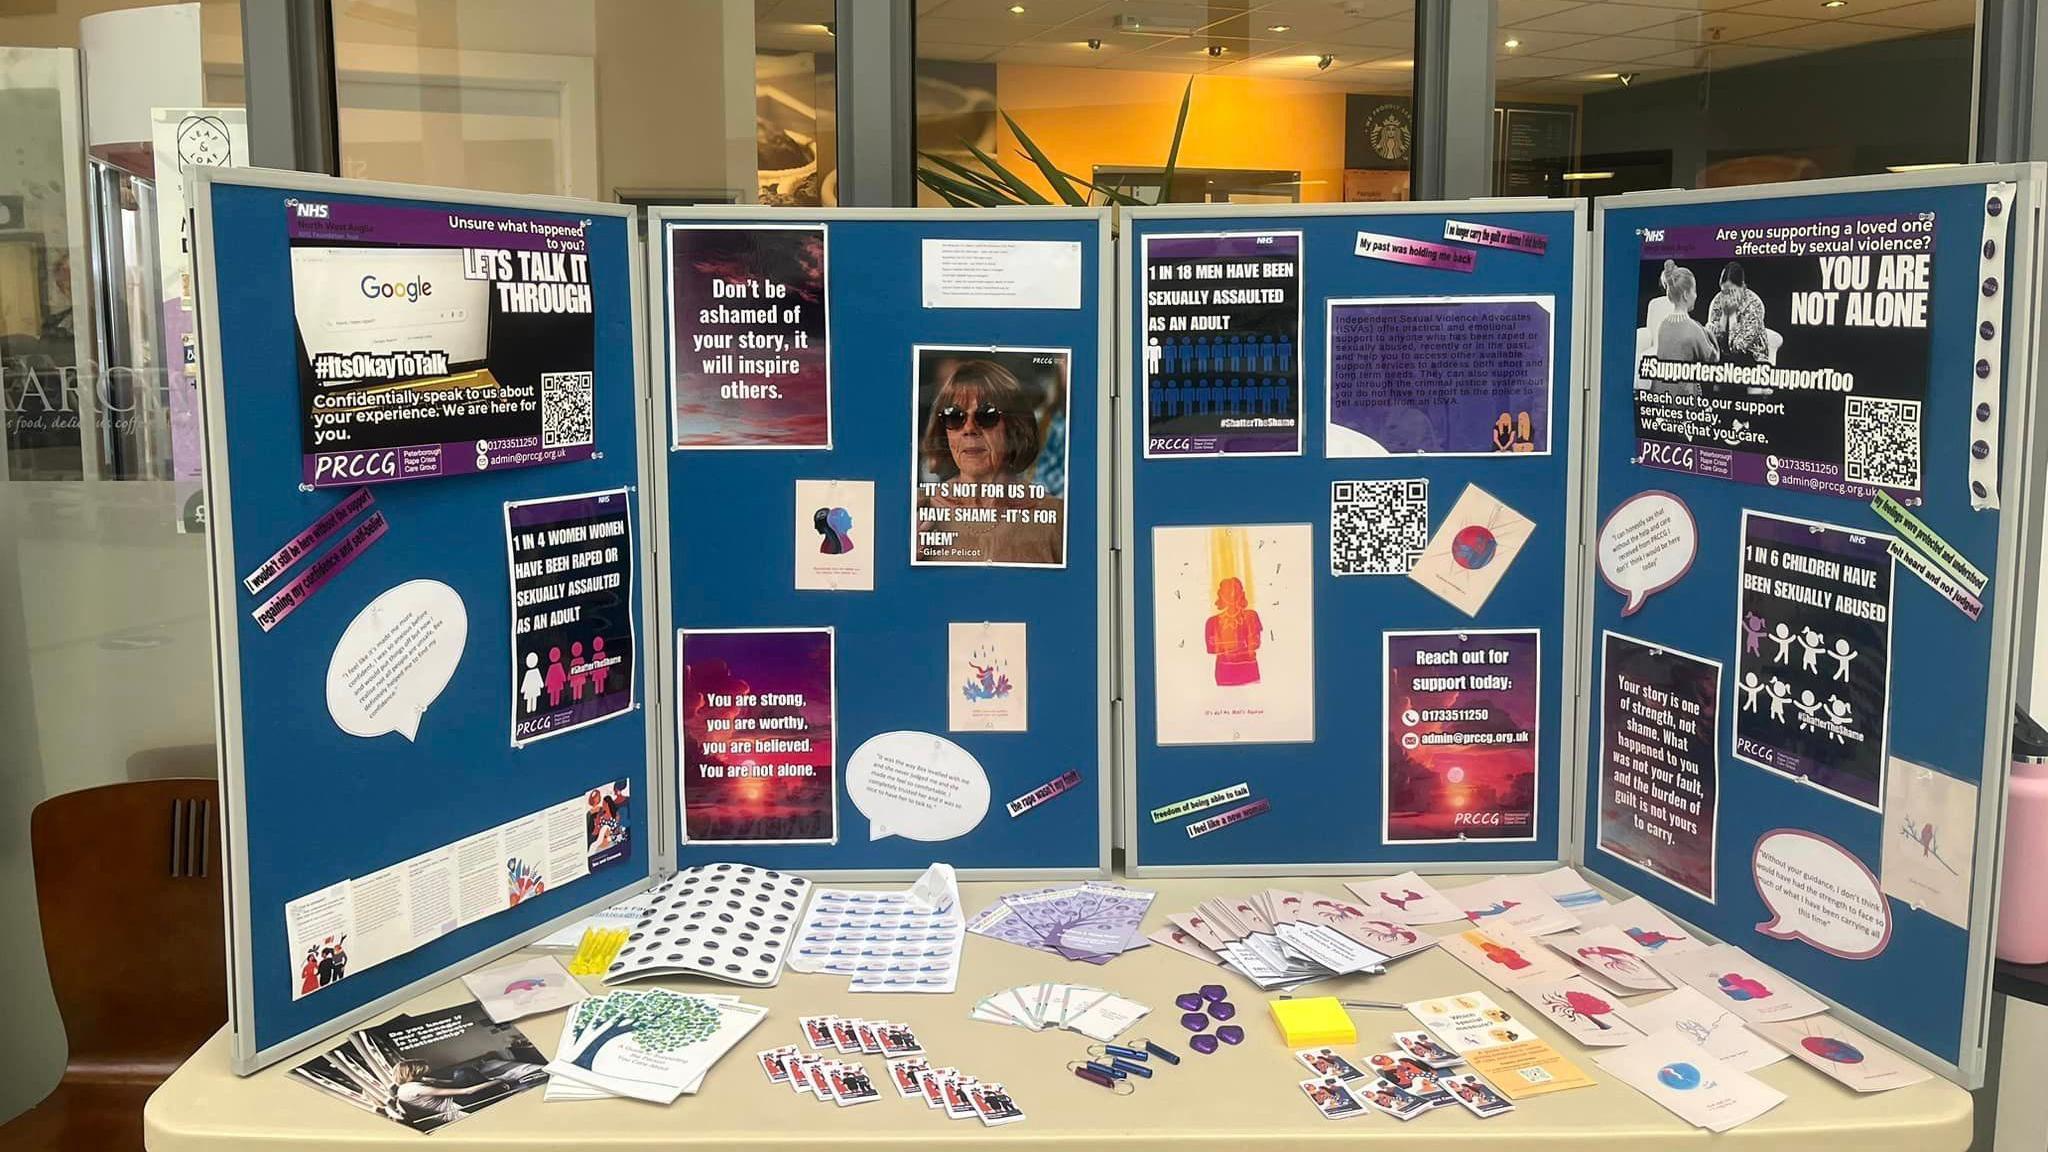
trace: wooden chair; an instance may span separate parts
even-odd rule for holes
[[[115,784],[56,796],[37,805],[31,816],[31,845],[44,949],[70,1052],[60,1084],[43,1102],[0,1127],[0,1149],[142,1149],[142,1109],[149,1094],[226,1021],[226,1000],[220,841],[216,781],[209,779],[155,779]]]

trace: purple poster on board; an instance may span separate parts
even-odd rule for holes
[[[1649,644],[1611,631],[1603,633],[1599,759],[1596,771],[1600,813],[1596,835],[1597,848],[1706,900],[1715,901],[1715,853],[1718,806],[1718,709],[1722,666],[1717,662]]]
[[[1649,467],[1867,501],[1883,490],[1908,506],[1922,503],[1922,413],[1932,369],[1932,266],[1936,223],[1930,213],[1643,229],[1634,316],[1609,318],[1608,324],[1632,330],[1637,463]]]
[[[1472,840],[1523,841],[1535,839],[1540,693],[1540,633],[1534,629],[1460,632],[1385,632],[1386,752],[1383,792],[1382,844],[1454,843]]]
[[[287,200],[293,304],[302,356],[299,364],[303,482],[313,487],[352,486],[542,465],[591,457],[594,447],[595,322],[585,219],[561,214],[524,214],[297,199]]]
[[[1170,458],[1242,455],[1299,455],[1302,451],[1301,366],[1301,233],[1147,235],[1142,239],[1145,287],[1139,301],[1140,323],[1145,333],[1143,411],[1146,458]]]
[[[629,489],[505,504],[512,611],[512,744],[516,747],[616,717],[633,709],[636,649],[633,615],[633,553]]]
[[[1334,300],[1329,303],[1328,350],[1330,399],[1327,456],[1549,454],[1551,447],[1551,395],[1554,299],[1546,296]]]
[[[832,445],[827,287],[827,227],[821,224],[689,224],[669,224],[671,303],[668,324],[672,448],[829,449]]]

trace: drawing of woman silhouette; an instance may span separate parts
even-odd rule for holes
[[[1256,653],[1260,644],[1262,626],[1257,612],[1249,607],[1242,582],[1237,577],[1226,577],[1218,583],[1215,602],[1219,611],[1208,618],[1205,628],[1206,650],[1215,656],[1215,682],[1220,687],[1256,684],[1260,679]]]

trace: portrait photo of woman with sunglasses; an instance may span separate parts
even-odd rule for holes
[[[913,563],[1063,567],[1064,563],[1066,486],[1067,378],[1070,355],[1066,350],[916,348],[917,417],[913,498]]]

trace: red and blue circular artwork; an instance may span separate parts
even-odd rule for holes
[[[1455,534],[1452,544],[1452,556],[1458,565],[1468,570],[1484,569],[1495,557],[1497,550],[1497,541],[1493,533],[1483,526],[1474,524],[1464,527]]]
[[[1666,1087],[1680,1091],[1688,1091],[1698,1088],[1703,1080],[1697,1067],[1687,1063],[1677,1062],[1661,1067],[1657,1073],[1657,1079]]]
[[[1808,1052],[1821,1059],[1840,1064],[1855,1064],[1864,1061],[1864,1055],[1854,1046],[1840,1039],[1824,1036],[1810,1036],[1802,1039],[1801,1044]]]

